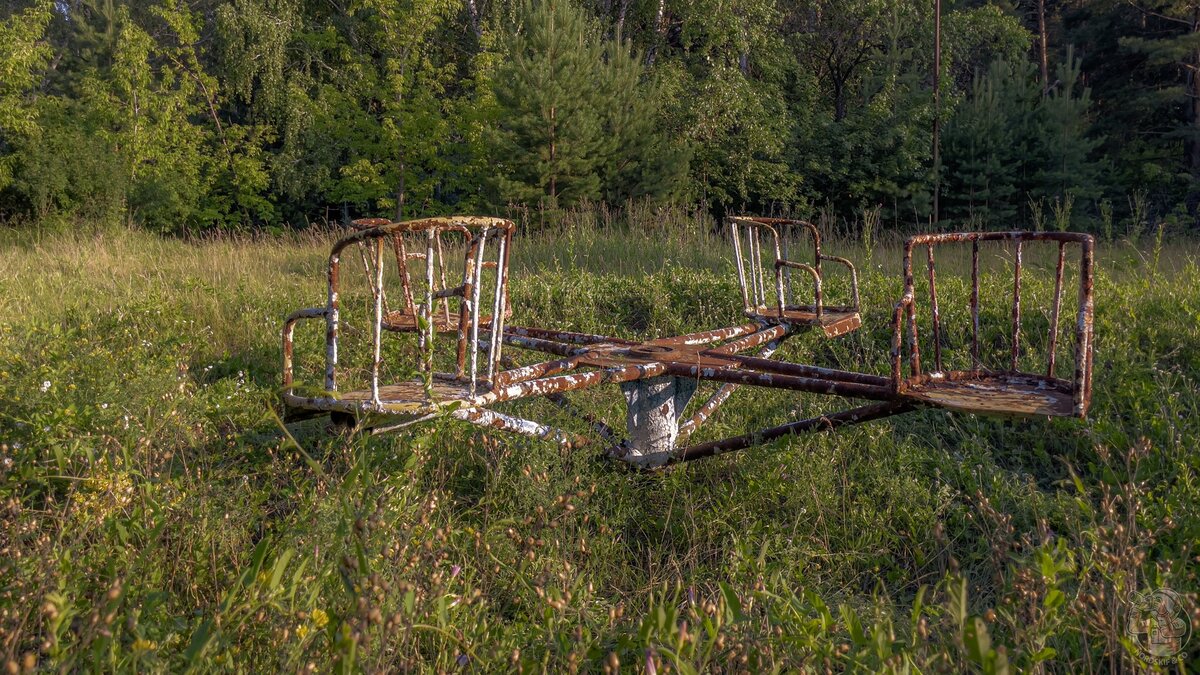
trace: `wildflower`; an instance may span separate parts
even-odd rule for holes
[[[309,634],[310,630],[307,624],[301,624],[297,629],[297,636],[303,641]]]
[[[45,380],[42,384],[40,390],[43,393],[45,393],[51,388],[52,384],[49,380]]]
[[[155,650],[158,646],[156,642],[142,638],[139,638],[133,642],[132,648],[136,652],[145,652]]]
[[[328,624],[328,617],[326,612],[319,608],[312,611],[312,622],[318,629],[323,628]]]

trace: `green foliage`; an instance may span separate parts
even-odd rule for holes
[[[996,61],[987,72],[977,75],[969,92],[945,127],[944,139],[945,155],[946,213],[949,217],[973,220],[989,227],[1011,228],[1019,219],[1023,202],[1057,204],[1098,197],[1099,177],[1091,152],[1099,142],[1090,137],[1090,91],[1079,84],[1079,65],[1068,52],[1068,60],[1057,67],[1058,84],[1045,94],[1032,63]]]
[[[496,185],[501,200],[531,203],[547,198],[552,205],[605,199],[616,203],[645,196],[660,198],[677,193],[686,170],[686,155],[660,131],[660,99],[656,82],[645,78],[640,56],[619,40],[602,41],[594,24],[570,1],[525,2],[507,39],[508,45],[492,83],[497,109],[492,154],[500,171]]]
[[[21,158],[14,151],[14,147],[24,143],[31,145],[38,132],[37,107],[31,105],[30,91],[36,83],[51,57],[51,51],[43,36],[52,15],[49,2],[36,5],[4,19],[0,24],[0,193],[8,188],[13,180],[13,164]]]
[[[600,201],[623,209],[639,201],[697,203],[715,215],[731,211],[810,213],[819,204],[835,220],[849,222],[864,208],[882,207],[881,222],[892,228],[927,222],[933,201],[932,130],[935,114],[943,126],[941,196],[949,220],[1028,225],[1027,204],[1076,199],[1076,220],[1093,216],[1100,201],[1108,199],[1125,218],[1129,192],[1146,191],[1149,213],[1190,218],[1200,192],[1200,107],[1194,106],[1195,39],[1187,4],[1170,0],[1120,3],[1101,0],[1048,5],[1050,87],[1036,73],[1036,17],[1010,2],[943,3],[941,92],[937,111],[932,90],[933,17],[930,3],[913,0],[692,0],[676,3],[582,0],[359,0],[338,4],[283,0],[216,0],[199,4],[167,0],[76,0],[66,3],[20,0],[0,12],[0,217],[12,222],[129,221],[160,232],[263,229],[381,214],[395,219],[444,212],[569,207]],[[63,157],[73,147],[87,158]]]
[[[923,223],[932,207],[932,124],[935,111],[928,80],[932,69],[932,18],[928,4],[892,0],[888,2],[815,3],[796,19],[803,28],[796,36],[798,98],[792,107],[799,124],[793,163],[807,179],[806,193],[813,203],[828,202],[844,217],[865,206],[881,205],[886,211],[885,222]],[[944,123],[952,115],[960,91],[970,83],[972,71],[1007,56],[1022,58],[1029,42],[1028,32],[1013,18],[991,5],[948,12],[944,18],[942,91],[940,116]],[[954,160],[958,149],[943,141],[943,163]]]

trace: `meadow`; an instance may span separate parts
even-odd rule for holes
[[[0,231],[0,661],[8,671],[703,672],[707,671],[1116,672],[1138,667],[1200,669],[1200,296],[1200,251],[1194,241],[1107,240],[1097,250],[1094,401],[1088,419],[1004,421],[928,410],[827,434],[797,437],[651,474],[638,473],[600,457],[600,448],[571,449],[444,420],[387,437],[331,433],[320,419],[284,425],[279,416],[279,324],[288,310],[322,304],[325,259],[336,232],[318,231],[267,238],[168,239],[128,229],[51,234]],[[686,220],[653,229],[592,221],[517,237],[513,274],[514,322],[634,336],[660,336],[736,323],[740,301],[726,241]],[[901,289],[899,241],[832,237],[831,249],[860,265],[864,328],[837,340],[800,335],[782,357],[885,373],[891,311]],[[1125,631],[1134,596],[1165,585],[1183,596],[1194,632],[1179,666],[1146,664]],[[718,438],[840,407],[820,397],[742,389],[696,439]],[[620,396],[610,389],[578,395],[577,403],[621,423]],[[567,427],[577,423],[542,402],[525,402],[518,409]],[[1034,261],[1026,283],[1034,294],[1049,290],[1045,264]],[[302,354],[314,369],[319,337],[306,332]],[[990,291],[1006,293],[997,275]]]

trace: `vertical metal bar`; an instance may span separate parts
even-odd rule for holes
[[[775,268],[776,285],[776,289],[778,304],[778,316],[782,318],[785,314],[785,310],[784,279],[783,279],[785,267],[780,265]]]
[[[407,313],[411,315],[415,315],[415,305],[410,274],[408,268],[408,255],[402,234],[398,233],[392,234],[392,241],[405,300],[405,308]]]
[[[293,385],[294,336],[294,322],[289,321],[285,321],[282,337],[282,348],[283,354],[282,375],[283,393],[286,395],[292,393]]]
[[[328,271],[328,312],[326,318],[327,325],[326,338],[326,359],[325,390],[331,392],[336,391],[336,371],[338,359],[339,301],[340,258],[338,253],[331,255]]]
[[[479,242],[478,237],[469,237],[466,254],[464,258],[464,265],[462,289],[458,316],[456,362],[456,377],[461,378],[466,376],[467,343],[469,336],[470,302],[475,284],[473,276],[473,261],[479,251]]]
[[[822,259],[821,240],[819,232],[814,225],[809,231],[813,237],[814,255],[814,266],[817,272],[818,277],[822,277]],[[818,308],[820,308],[820,300],[818,300]],[[818,309],[818,317],[821,311]]]
[[[741,291],[744,311],[751,311],[747,289],[747,279],[745,271],[740,238],[740,234],[736,221],[730,220],[731,235],[733,243],[738,275]]]
[[[496,281],[493,317],[492,315],[491,335],[487,378],[489,382],[494,380],[500,356],[500,347],[502,343],[505,285],[505,279],[507,268],[507,242],[508,238],[507,234],[499,238],[496,274]]]
[[[374,242],[375,264],[375,273],[372,282],[374,297],[373,356],[371,371],[371,391],[372,403],[379,405],[379,370],[381,359],[381,339],[383,315],[383,241],[377,237]]]
[[[369,282],[375,277],[375,273],[369,258],[367,256],[366,249],[367,243],[360,241],[356,245],[364,266],[365,273]],[[373,287],[371,290],[373,299],[376,291]]]
[[[435,336],[435,330],[433,317],[434,309],[434,244],[437,233],[431,228],[426,235],[426,255],[425,262],[426,298],[423,311],[426,321],[426,326],[423,332],[425,336],[424,344],[420,345],[425,366],[424,371],[432,376],[433,370],[433,355]]]
[[[747,223],[746,228],[747,248],[748,254],[747,261],[749,265],[749,277],[751,301],[753,310],[756,314],[761,303],[758,296],[758,290],[757,276],[759,269],[757,262],[756,249],[754,243],[754,234],[756,227]]]
[[[769,228],[773,238],[774,250],[774,262],[776,282],[776,288],[778,303],[778,313],[780,317],[784,316],[786,305],[786,301],[784,292],[783,273],[785,268],[779,264],[782,259],[782,255],[780,239],[778,231],[773,228]]]
[[[941,353],[941,336],[940,317],[936,286],[935,263],[932,242],[927,247],[927,261],[932,321],[932,334],[936,372],[941,372],[943,368]]]
[[[1056,362],[1056,352],[1059,327],[1061,298],[1064,281],[1065,252],[1066,242],[1061,240],[1058,247],[1058,255],[1055,280],[1055,285],[1049,339],[1049,350],[1047,372],[1047,377],[1054,377]]]
[[[444,255],[441,236],[442,232],[439,230],[436,236],[436,241],[438,265],[441,284],[441,290],[447,289]],[[447,328],[449,328],[450,322],[450,318],[449,297],[442,298],[443,309],[443,313]]]
[[[1012,315],[1012,344],[1010,369],[1015,372],[1018,368],[1018,364],[1020,344],[1020,298],[1023,242],[1018,238],[1016,245],[1014,267],[1013,304]]]
[[[760,305],[766,306],[765,283],[765,270],[762,265],[761,242],[761,228],[755,226],[754,230],[755,236],[755,261],[756,265],[759,269],[757,290]]]
[[[745,228],[747,254],[748,272],[749,270],[750,297],[753,310],[757,313],[759,305],[757,295],[757,284],[756,279],[757,267],[755,263],[753,236],[753,226],[748,224]]]
[[[823,314],[823,281],[819,270],[814,269],[814,297],[815,303],[814,307],[815,315],[818,320],[822,318]]]
[[[907,307],[907,312],[909,328],[910,356],[910,376],[916,376],[921,374],[919,349],[919,338],[916,317],[916,309],[914,279],[912,265],[912,245],[906,242],[903,265],[905,290],[904,295],[910,298]]]
[[[478,345],[480,314],[479,306],[482,281],[481,277],[486,246],[486,242],[489,229],[485,227],[480,230],[474,265],[470,313],[471,322],[470,339],[470,379],[469,390],[470,396],[475,397],[477,377]]]
[[[972,353],[973,369],[977,370],[981,368],[980,356],[979,352],[980,308],[979,245],[978,238],[972,238],[972,291],[970,303],[972,316]]]
[[[852,296],[853,307],[856,312],[860,310],[861,306],[857,272],[855,266],[851,265],[849,267],[851,276]]]
[[[791,267],[784,267],[784,285],[786,289],[790,291],[793,288],[791,276]],[[790,261],[788,249],[788,240],[786,236],[782,238],[782,258]]]
[[[1081,417],[1085,414],[1090,403],[1092,359],[1094,346],[1092,342],[1093,317],[1093,243],[1090,238],[1083,242],[1080,266],[1080,284],[1076,332],[1076,344],[1074,386],[1074,402],[1075,414]]]
[[[894,309],[892,326],[893,330],[891,345],[892,384],[891,388],[894,393],[899,393],[903,387],[902,367],[901,363],[902,359],[903,327],[904,314],[910,301],[906,294]]]

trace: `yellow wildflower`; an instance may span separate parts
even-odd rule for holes
[[[145,652],[155,650],[158,646],[156,642],[142,638],[138,638],[132,645],[133,650],[136,652]]]
[[[312,611],[312,619],[313,623],[318,629],[323,628],[328,624],[328,617],[325,611],[319,608]]]

